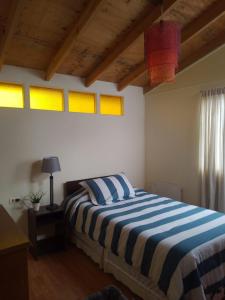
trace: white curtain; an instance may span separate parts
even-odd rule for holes
[[[225,153],[225,123],[224,125],[225,117],[225,97],[223,92],[215,92],[211,91],[211,92],[202,93],[201,99],[200,116],[200,141],[199,156],[201,180],[201,202],[202,206],[212,209],[221,211],[225,211],[225,161],[224,157]]]

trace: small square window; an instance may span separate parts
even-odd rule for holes
[[[104,95],[100,95],[100,113],[106,115],[115,115],[119,116],[123,115],[123,97],[119,96]]]
[[[64,99],[63,90],[58,89],[46,88],[30,86],[30,108],[32,109],[43,110],[60,111],[64,111]]]
[[[15,84],[7,83],[0,83],[0,107],[13,108],[24,108],[24,95],[23,86]]]
[[[69,104],[69,112],[88,113],[96,114],[96,95],[92,93],[87,93],[72,91],[70,91],[69,94],[68,98]]]

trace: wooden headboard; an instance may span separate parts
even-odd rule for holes
[[[81,188],[81,186],[79,184],[80,182],[91,179],[95,179],[101,177],[105,177],[112,176],[114,175],[106,175],[104,176],[100,176],[92,178],[87,178],[73,181],[69,181],[65,183],[64,184],[64,198],[70,195],[76,191],[77,190]]]
[[[81,180],[78,180],[74,181],[69,181],[65,183],[64,184],[64,198],[65,198],[70,195],[81,187],[79,184],[79,182],[83,181]]]

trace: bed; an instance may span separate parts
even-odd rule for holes
[[[126,285],[135,293],[144,299],[174,300],[181,299],[197,299],[201,300],[210,299],[222,299],[225,281],[225,214],[216,212],[145,192],[136,188],[134,198],[122,201],[105,206],[94,206],[85,195],[74,200],[69,196],[80,190],[80,180],[65,183],[65,195],[67,200],[67,211],[66,215],[71,234],[72,241],[96,262],[106,272],[112,273],[117,279]]]

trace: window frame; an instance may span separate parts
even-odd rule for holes
[[[124,99],[126,97],[119,95],[104,94],[100,94],[99,97],[99,114],[102,116],[108,116],[119,117],[123,117],[125,115],[125,111],[124,106],[125,108]],[[118,98],[118,97],[122,100],[121,103],[121,114],[109,114],[101,113],[101,96],[108,97],[114,97]]]
[[[0,106],[0,110],[8,109],[12,110],[10,109],[17,110],[24,110],[26,107],[26,101],[25,97],[26,93],[25,92],[25,87],[23,83],[16,82],[12,82],[4,81],[1,80],[0,82],[0,86],[2,84],[6,85],[19,86],[22,88],[23,103],[23,107],[14,107]]]
[[[40,111],[53,112],[57,112],[61,113],[66,111],[65,108],[65,91],[66,89],[61,88],[57,87],[47,86],[49,87],[37,85],[30,85],[28,86],[29,92],[28,90],[29,96],[29,110],[32,111]],[[57,90],[62,92],[62,103],[63,109],[61,110],[44,109],[36,108],[31,108],[31,88],[45,89],[50,90]]]
[[[67,100],[68,107],[68,111],[69,113],[84,114],[94,115],[98,114],[98,106],[97,99],[98,101],[97,93],[93,92],[88,92],[77,90],[68,90],[67,93],[68,102]],[[86,94],[93,95],[94,97],[94,110],[93,114],[92,112],[82,112],[70,111],[69,108],[69,97],[70,93],[75,93]]]

